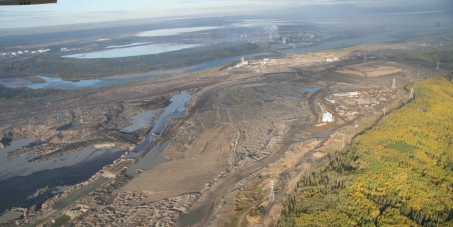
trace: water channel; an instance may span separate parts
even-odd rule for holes
[[[174,116],[184,116],[186,109],[186,103],[191,100],[190,93],[186,91],[183,91],[179,94],[174,96],[170,99],[171,103],[168,107],[166,107],[164,112],[162,113],[160,117],[156,122],[154,126],[151,130],[149,134],[144,141],[137,146],[133,151],[126,156],[126,159],[133,159],[137,157],[149,148],[154,142],[155,138],[159,137],[170,119]]]

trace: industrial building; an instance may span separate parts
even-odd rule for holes
[[[333,122],[333,115],[329,112],[325,111],[327,112],[324,112],[322,118],[322,122]]]

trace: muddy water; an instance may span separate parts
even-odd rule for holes
[[[96,189],[104,183],[108,181],[109,179],[110,178],[100,177],[99,178],[92,182],[75,191],[65,198],[54,204],[52,207],[55,210],[60,210],[71,204],[77,200],[88,194]]]
[[[23,214],[13,211],[9,211],[7,212],[1,216],[0,217],[0,224],[8,221],[17,219],[21,217],[22,215]]]
[[[169,120],[174,116],[184,116],[186,108],[186,103],[191,100],[190,93],[186,91],[183,91],[179,94],[174,96],[170,99],[171,103],[168,107],[166,107],[164,112],[156,122],[154,126],[145,140],[134,149],[131,153],[127,155],[126,159],[133,159],[137,157],[151,147],[153,143],[155,138],[159,137],[164,129]]]
[[[155,146],[142,158],[135,164],[129,167],[129,168],[126,173],[130,175],[132,175],[136,173],[138,169],[143,170],[148,170],[153,168],[159,164],[164,162],[168,159],[165,159],[167,158],[156,156],[165,149],[171,142],[171,140],[169,140],[164,143],[159,143]]]
[[[161,113],[164,109],[157,109],[159,110],[154,110],[141,113],[131,117],[132,123],[133,124],[129,126],[120,130],[120,132],[127,133],[131,133],[140,129],[146,126],[152,126],[152,122],[155,117]]]

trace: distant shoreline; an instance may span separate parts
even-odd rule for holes
[[[184,67],[170,69],[166,69],[154,70],[142,73],[136,73],[122,74],[110,76],[100,78],[98,78],[102,80],[109,79],[121,79],[134,78],[148,76],[157,76],[161,75],[178,74],[186,72],[184,71],[190,70],[197,67],[201,65],[202,64],[199,65]]]

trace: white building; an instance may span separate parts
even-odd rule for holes
[[[349,94],[347,93],[334,93],[333,95],[337,97],[342,97],[349,96]]]
[[[334,104],[335,102],[336,101],[329,96],[326,96],[325,99],[331,103]]]
[[[322,122],[333,122],[333,115],[331,113],[326,111],[323,115],[322,120]]]

